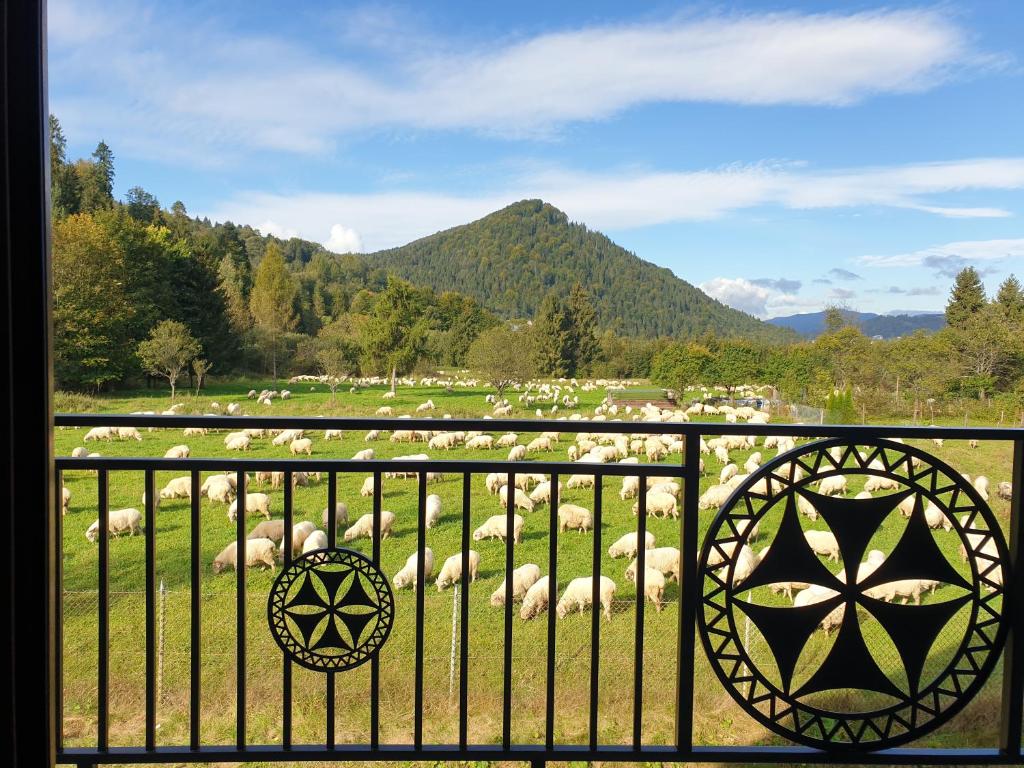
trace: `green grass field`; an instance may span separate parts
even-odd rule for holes
[[[66,745],[94,745],[96,713],[96,548],[83,532],[97,516],[95,474],[69,470],[63,482],[73,495],[64,523],[64,732]],[[235,535],[223,504],[202,500],[203,743],[233,743],[235,575],[214,575],[209,563]],[[187,743],[189,688],[189,502],[164,500],[157,513],[157,575],[166,587],[161,698],[158,705],[159,743]],[[111,744],[142,744],[144,721],[144,538],[111,540]],[[623,575],[628,561],[608,558],[607,545],[636,526],[629,501],[619,500],[620,479],[605,479],[601,569],[617,583],[613,618],[601,625],[600,742],[627,743],[631,737],[635,591]],[[385,402],[401,415],[431,397],[438,409],[430,415],[479,416],[490,412],[483,389],[401,388],[394,401],[381,400],[382,387],[341,393],[333,403],[323,385],[293,384],[292,399],[267,407],[245,400],[245,393],[270,383],[245,381],[211,387],[199,397],[179,397],[187,412],[208,413],[211,403],[242,402],[246,415],[370,415]],[[480,579],[470,587],[469,631],[470,741],[495,743],[501,734],[502,611],[488,602],[504,575],[504,543],[483,540],[472,545],[481,555]],[[281,738],[281,655],[266,626],[266,596],[274,575],[254,569],[248,573],[248,741],[273,744]],[[451,743],[457,739],[457,695],[448,697],[454,592],[438,592],[430,579],[426,593],[424,622],[425,652],[424,742]],[[651,745],[673,741],[678,586],[670,584],[664,612],[646,611],[644,737]],[[384,743],[410,743],[412,738],[415,596],[409,589],[398,592],[395,627],[381,654],[381,738]],[[569,743],[586,742],[590,660],[590,615],[571,615],[557,624],[556,739]],[[517,607],[513,635],[513,741],[533,743],[544,736],[546,617],[520,622]],[[694,738],[696,744],[773,743],[778,740],[741,711],[717,682],[701,649],[697,651]],[[397,515],[394,536],[382,543],[382,567],[390,578],[416,547],[416,481],[385,480],[383,506]],[[927,738],[934,745],[989,745],[998,731],[999,672],[982,693],[950,726]],[[144,440],[87,444],[105,456],[162,456],[171,445],[188,443],[193,457],[238,456],[223,449],[223,433],[184,439],[179,431],[142,431]],[[367,741],[369,665],[338,675],[337,742]],[[505,459],[506,450],[433,452],[418,443],[364,442],[364,433],[325,443],[322,433],[314,433],[314,458],[348,458],[361,448],[374,447],[378,459],[426,450],[434,458]],[[992,443],[971,451],[965,442],[947,441],[943,447],[923,446],[961,472],[988,475],[993,485],[1010,477],[1011,445]],[[325,688],[321,674],[298,669],[294,673],[294,742],[323,742]],[[443,499],[443,519],[427,536],[438,570],[444,559],[460,550],[461,477],[453,474],[428,487]],[[523,541],[515,550],[515,566],[532,561],[548,573],[547,506],[527,515]],[[590,572],[594,534],[566,533],[559,540],[559,583]],[[167,408],[166,390],[99,398],[97,411],[119,413]],[[110,474],[110,508],[142,507],[143,474],[123,472]],[[319,521],[327,496],[327,481],[295,490],[294,519]],[[366,473],[338,475],[338,498],[348,504],[350,520],[371,511],[371,500],[357,494]],[[503,510],[479,477],[472,477],[472,528]],[[650,516],[648,526],[660,546],[679,546],[679,522]],[[797,674],[806,675],[833,641],[818,631],[801,656]],[[904,518],[892,514],[871,546],[889,552],[903,531]],[[256,440],[246,458],[291,458],[287,446],[272,446],[269,438]],[[56,455],[67,455],[81,443],[86,429],[57,429]],[[956,534],[938,531],[934,535],[950,562],[962,570]],[[561,500],[593,508],[593,490],[563,490]],[[591,414],[606,392],[579,393],[582,413]],[[716,483],[721,464],[708,456],[701,491]],[[882,658],[894,656],[881,630],[867,632]],[[760,546],[770,541],[778,520],[771,516],[762,523]],[[256,489],[271,495],[274,517],[282,516],[282,490]],[[991,505],[1005,528],[1009,505],[993,495]],[[573,435],[566,435],[556,453],[539,456],[562,461]],[[714,510],[699,513],[701,535],[710,527]],[[532,417],[533,408],[520,407],[511,393],[516,418]],[[787,602],[762,588],[761,602]],[[731,459],[741,466],[751,452],[732,451]],[[157,489],[180,472],[159,472]],[[368,553],[371,543],[364,538],[351,546]],[[943,634],[955,634],[957,616]]]

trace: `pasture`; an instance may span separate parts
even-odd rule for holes
[[[67,471],[63,483],[73,494],[63,523],[64,629],[64,736],[66,745],[93,745],[96,725],[96,595],[97,547],[83,535],[96,516],[96,475],[85,471]],[[235,580],[233,572],[214,575],[210,562],[235,535],[224,504],[202,499],[202,742],[227,743],[234,741],[234,674]],[[189,691],[189,501],[164,499],[156,513],[156,570],[165,587],[158,743],[187,743]],[[612,619],[601,623],[599,735],[602,744],[627,743],[631,737],[635,590],[623,574],[629,560],[609,558],[607,546],[636,526],[631,499],[619,499],[620,479],[604,480],[601,572],[617,583]],[[111,745],[142,743],[144,702],[144,539],[140,536],[111,539]],[[247,415],[371,416],[385,402],[402,415],[431,398],[437,409],[429,414],[477,417],[491,412],[484,388],[400,387],[394,400],[382,400],[383,386],[331,395],[322,384],[294,384],[291,399],[263,406],[245,398],[248,390],[271,386],[266,382],[238,382],[210,387],[199,397],[180,397],[185,412],[209,413],[211,403],[239,402]],[[501,733],[503,612],[488,601],[504,577],[505,543],[483,540],[470,545],[481,555],[479,579],[469,587],[469,740],[476,743],[496,743]],[[248,740],[254,744],[281,740],[281,655],[266,626],[266,597],[274,574],[252,568],[248,574]],[[449,662],[452,648],[453,590],[439,591],[427,580],[424,618],[425,662],[424,743],[452,743],[458,739],[458,685],[449,697]],[[651,744],[672,743],[679,586],[669,583],[662,613],[647,604],[644,657],[644,741]],[[412,742],[415,594],[396,589],[396,626],[381,653],[380,714],[382,744]],[[564,743],[586,743],[591,620],[588,612],[557,621],[555,739]],[[521,622],[516,605],[513,633],[513,742],[538,742],[544,735],[546,615]],[[771,743],[776,739],[742,712],[723,690],[700,648],[696,653],[695,744]],[[396,479],[383,482],[383,508],[397,514],[393,535],[381,543],[381,568],[391,578],[416,548],[416,481]],[[506,449],[430,451],[421,443],[391,443],[386,434],[369,443],[360,431],[326,442],[321,431],[312,436],[314,458],[350,458],[355,452],[371,446],[379,459],[426,451],[433,458],[505,459]],[[184,438],[179,430],[140,431],[143,439],[86,444],[105,456],[162,456],[171,445],[188,444],[193,458],[239,456],[224,449],[224,432]],[[988,475],[993,487],[1010,476],[1011,446],[947,441],[944,446],[920,445],[963,473]],[[338,675],[336,735],[338,743],[367,741],[369,666]],[[952,729],[959,731],[958,745],[991,743],[996,737],[999,688],[998,669],[983,693],[946,729],[929,737],[929,743],[942,746]],[[434,576],[447,556],[460,552],[462,476],[450,473],[427,489],[442,498],[442,520],[426,534],[435,557]],[[324,676],[295,667],[293,691],[294,742],[324,741]],[[590,574],[594,533],[565,532],[558,539],[559,590],[573,577]],[[525,515],[523,542],[515,547],[515,566],[532,562],[548,573],[547,505]],[[169,403],[165,389],[98,398],[97,412],[162,411]],[[294,521],[309,520],[319,527],[327,499],[327,481],[294,489]],[[110,508],[142,507],[142,472],[110,474]],[[366,473],[338,474],[338,499],[348,504],[350,522],[371,511],[371,499],[358,495]],[[472,476],[471,528],[504,510],[479,476]],[[833,641],[819,629],[800,656],[796,674],[806,676]],[[679,546],[679,520],[648,516],[648,527],[660,546]],[[903,531],[904,519],[895,512],[871,545],[889,553]],[[57,429],[56,455],[65,456],[82,443],[86,429]],[[290,458],[288,446],[273,446],[269,438],[254,439],[249,458]],[[956,535],[939,529],[933,534],[950,563],[963,572]],[[563,489],[560,500],[594,509],[594,489]],[[551,453],[530,454],[522,465],[529,472],[529,459],[564,460],[574,434],[568,433]],[[589,417],[606,394],[600,388],[580,395],[579,413]],[[708,455],[700,492],[717,483],[722,463]],[[270,494],[273,517],[281,517],[283,491],[251,484],[250,490]],[[771,541],[778,517],[764,520],[755,550]],[[1005,527],[1010,506],[992,493],[990,504]],[[740,466],[757,449],[767,461],[775,452],[758,447],[729,455]],[[510,390],[514,419],[534,416]],[[761,587],[763,604],[788,604],[786,598]],[[702,538],[717,510],[698,514]],[[181,472],[157,472],[157,489]],[[800,518],[803,527],[825,529],[824,522]],[[887,643],[881,630],[868,633],[870,642]],[[369,554],[369,539],[347,545]],[[679,464],[681,456],[671,453],[663,462]],[[623,432],[644,431],[639,425],[623,427]],[[724,421],[712,429],[729,433]],[[849,497],[862,489],[851,483]],[[496,419],[494,436],[504,432]],[[519,434],[521,445],[534,436]]]

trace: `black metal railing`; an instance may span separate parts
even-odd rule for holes
[[[263,417],[121,416],[57,415],[57,427],[101,426],[229,429],[453,430],[668,435],[685,440],[679,464],[574,463],[555,461],[275,459],[213,458],[60,457],[56,460],[57,498],[61,498],[62,472],[95,469],[99,517],[97,569],[97,705],[95,746],[60,746],[58,762],[71,764],[241,761],[520,760],[536,763],[575,760],[772,763],[825,762],[893,764],[1020,764],[1024,699],[1024,611],[1019,609],[1024,569],[1017,567],[1024,545],[1019,493],[1024,481],[1024,429],[871,427],[657,422],[572,421]],[[712,551],[727,555],[744,544],[742,531],[721,534],[720,542],[699,540],[698,505],[702,438],[716,435],[788,436],[832,439],[801,446],[763,464],[758,476],[785,488],[783,474],[798,465],[821,473],[846,471],[828,463],[828,447],[869,446],[868,455],[849,471],[868,472],[867,461],[886,461],[886,473],[947,493],[940,482],[953,482],[949,468],[935,459],[927,477],[914,468],[932,457],[908,446],[908,454],[889,438],[1006,441],[1013,445],[1013,490],[1007,539],[973,489],[954,490],[947,513],[968,509],[969,521],[950,523],[980,554],[969,561],[976,582],[966,596],[993,614],[984,659],[948,715],[967,703],[1002,657],[999,743],[958,747],[901,746],[944,719],[937,703],[932,716],[897,714],[895,730],[873,736],[868,727],[831,712],[817,718],[822,738],[783,724],[782,716],[756,714],[757,683],[744,676],[745,693],[730,692],[740,705],[768,726],[767,743],[736,746],[694,744],[694,686],[699,634],[706,645],[710,598],[731,586],[708,560]],[[293,660],[285,652],[281,669],[281,731],[279,743],[250,743],[247,738],[247,568],[238,566],[235,576],[235,743],[211,745],[203,741],[200,503],[201,472],[235,473],[238,510],[235,529],[237,563],[245,564],[247,472],[283,471],[284,564],[293,566],[293,473],[326,473],[328,550],[336,549],[338,474],[357,473],[373,476],[371,563],[381,563],[382,477],[390,472],[416,473],[416,572],[412,743],[383,744],[380,737],[380,660],[372,653],[370,663],[369,720],[363,743],[338,743],[335,735],[336,674],[325,671],[325,742],[296,744],[293,734]],[[110,637],[109,474],[122,471],[142,471],[145,479],[145,660],[144,743],[134,746],[110,745]],[[424,740],[424,664],[426,509],[428,471],[462,478],[460,635],[458,667],[458,734],[456,743],[434,744]],[[495,472],[505,475],[508,487],[503,571],[505,576],[500,737],[497,743],[472,743],[469,738],[470,562],[471,477]],[[156,664],[156,471],[184,471],[190,475],[189,736],[186,744],[160,744],[157,731]],[[550,475],[551,491],[547,524],[549,597],[546,632],[544,730],[534,744],[512,741],[513,602],[515,475],[525,470]],[[598,713],[601,637],[602,480],[638,477],[636,595],[630,737],[628,744],[602,744]],[[556,605],[559,583],[559,479],[575,474],[594,475],[589,687],[586,744],[562,744],[556,739]],[[647,493],[648,478],[677,478],[683,482],[679,519],[680,552],[673,744],[646,744],[643,739]],[[765,496],[749,478],[725,506]],[[58,668],[66,676],[67,666],[58,642]],[[785,684],[771,695],[788,695]],[[61,505],[54,510],[59,531]],[[850,591],[848,605],[861,598]]]

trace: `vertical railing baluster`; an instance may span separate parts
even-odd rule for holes
[[[370,743],[371,749],[377,749],[379,745],[379,652],[371,658],[370,705]],[[372,557],[374,564],[380,567],[382,494],[382,473],[376,470],[373,474],[374,483],[373,488],[373,496]]]
[[[425,520],[426,514],[426,471],[421,471],[416,474],[418,484],[417,525],[416,604],[414,707],[414,744],[416,749],[422,748],[423,714],[423,665],[424,643],[424,621],[425,568],[424,558],[426,530]]]
[[[643,689],[645,603],[646,555],[647,476],[641,475],[638,483],[637,550],[636,558],[637,564],[635,585],[636,589],[635,646],[634,673],[633,747],[638,751],[642,745]]]
[[[292,743],[292,670],[292,663],[288,654],[282,653],[282,743],[284,749],[291,749]],[[284,513],[283,567],[287,568],[291,563],[293,556],[293,528],[294,524],[292,471],[287,469],[284,473],[283,499]]]
[[[97,746],[99,750],[106,751],[109,746],[109,555],[109,479],[107,469],[97,470],[99,536],[98,541],[98,627]]]
[[[551,475],[549,519],[548,585],[547,632],[545,738],[546,749],[552,749],[554,744],[555,695],[555,659],[556,643],[555,606],[558,598],[557,575],[559,521],[557,510],[559,503],[559,481],[557,473]]]
[[[700,442],[700,431],[694,430],[685,432],[685,438],[682,473],[684,482],[683,495],[683,507],[680,517],[680,541],[679,612],[676,693],[676,745],[678,750],[688,752],[692,749],[693,697],[696,607],[700,586],[696,583],[698,546],[698,517]]]
[[[459,677],[459,747],[464,750],[467,745],[468,719],[468,653],[469,633],[468,628],[470,569],[469,558],[470,536],[470,523],[471,473],[463,473],[462,502],[461,559],[460,630]]]
[[[592,578],[591,649],[589,729],[589,744],[591,750],[596,750],[598,741],[599,676],[600,668],[600,623],[601,613],[600,594],[602,501],[604,475],[599,473],[595,474],[594,497],[593,533]]]
[[[145,498],[145,583],[146,660],[145,664],[146,684],[145,723],[145,742],[147,750],[154,750],[156,746],[156,674],[157,670],[156,647],[157,636],[156,623],[156,579],[155,556],[156,505],[155,476],[154,470],[149,469],[144,472]]]
[[[1022,753],[1022,721],[1024,717],[1024,611],[1020,610],[1024,593],[1024,528],[1022,496],[1024,492],[1024,441],[1014,440],[1013,445],[1012,495],[1011,499],[1008,543],[1011,563],[1002,565],[1004,595],[1002,599],[1003,610],[1012,605],[1017,609],[1010,611],[1010,627],[1003,655],[1002,701],[1000,733],[1000,750],[1006,757],[1019,758]],[[1008,572],[1012,578],[1005,577]]]
[[[190,639],[190,749],[198,750],[200,745],[201,731],[201,588],[201,530],[200,526],[201,496],[200,472],[193,469],[190,474],[191,485],[190,490]]]
[[[514,549],[515,474],[510,472],[507,476],[506,495],[505,579],[505,604],[503,614],[504,623],[503,630],[504,637],[503,654],[503,679],[502,744],[504,749],[509,749],[511,741],[512,671],[512,632],[511,615],[513,589]]]
[[[54,618],[57,631],[56,653],[54,655],[54,721],[56,725],[57,743],[58,750],[63,749],[64,741],[64,712],[63,657],[65,648],[64,639],[63,609],[64,605],[63,570],[63,518],[64,512],[63,489],[63,472],[57,468],[54,473],[55,488],[54,531],[54,545],[56,549],[54,560],[54,589],[56,596],[54,608]]]
[[[328,749],[334,749],[336,745],[335,731],[336,709],[336,680],[334,671],[326,671],[326,705],[325,709],[326,725],[326,742]],[[336,545],[337,524],[336,519],[337,487],[337,480],[336,473],[332,471],[328,474],[327,529],[328,547],[333,549]]]
[[[246,551],[246,533],[247,503],[246,474],[244,470],[239,470],[237,474],[236,489],[236,747],[241,750],[246,747],[246,710],[247,706],[246,687],[246,620],[247,614],[246,591],[247,556]]]

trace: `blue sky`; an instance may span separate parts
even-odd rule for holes
[[[967,263],[980,268],[991,291],[1011,271],[1024,275],[1024,3],[1015,0],[927,3],[553,3],[337,4],[50,0],[50,104],[64,125],[72,156],[87,156],[102,137],[117,158],[116,195],[140,184],[166,205],[182,199],[191,213],[249,224],[280,236],[299,235],[337,250],[374,251],[465,222],[520,199],[536,196],[733,306],[763,317],[818,310],[833,302],[864,311],[942,309],[954,272]]]

